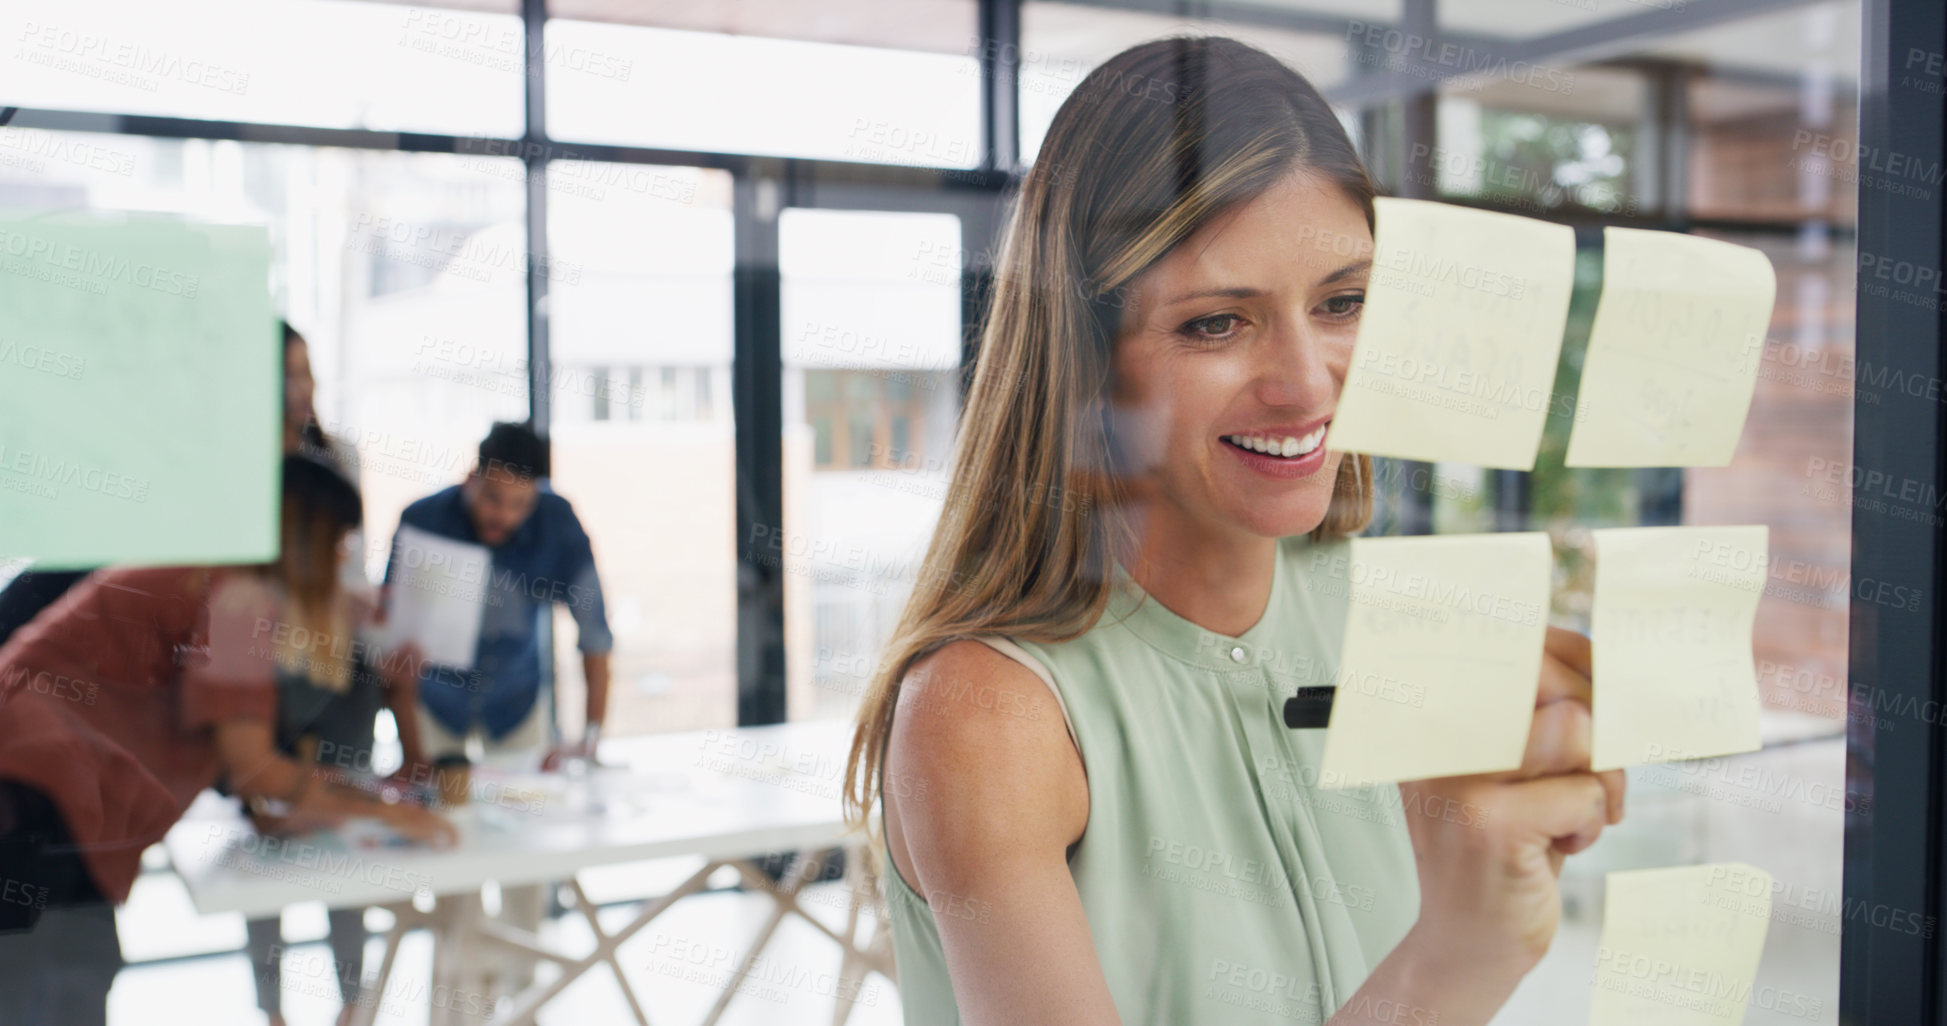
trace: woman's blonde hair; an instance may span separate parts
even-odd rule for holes
[[[309,678],[315,686],[343,692],[351,684],[354,646],[350,620],[338,576],[339,549],[347,532],[362,523],[362,500],[358,491],[336,468],[317,458],[295,454],[283,458],[279,553],[276,561],[262,568],[263,575],[276,584],[285,602],[281,617],[289,629],[273,633],[272,646],[277,666],[285,672]]]
[[[1105,409],[1111,350],[1128,287],[1136,277],[1219,213],[1255,198],[1292,171],[1303,169],[1338,187],[1363,207],[1371,227],[1374,187],[1334,112],[1305,79],[1263,51],[1224,37],[1165,38],[1128,49],[1091,72],[1061,107],[1017,196],[998,260],[942,513],[909,599],[863,696],[844,778],[846,819],[862,827],[881,791],[881,768],[902,678],[915,661],[956,639],[1000,635],[1050,643],[1075,638],[1095,626],[1109,599],[1114,560],[1133,534],[1121,512],[1131,501],[1129,479],[1119,474]],[[1370,457],[1358,455],[1341,460],[1330,506],[1314,537],[1356,533],[1372,516]]]

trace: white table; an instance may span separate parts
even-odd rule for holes
[[[475,769],[473,803],[452,815],[461,839],[454,848],[363,847],[382,832],[353,829],[279,841],[258,837],[231,802],[206,793],[165,839],[166,848],[198,911],[274,915],[288,904],[319,900],[334,908],[382,906],[394,914],[374,992],[383,995],[404,933],[422,926],[434,932],[436,977],[451,968],[442,956],[462,934],[484,937],[561,965],[559,977],[534,984],[515,997],[504,1023],[532,1024],[537,1009],[597,964],[608,963],[638,1023],[648,1026],[647,1016],[617,961],[616,949],[676,901],[705,887],[709,876],[727,865],[737,870],[750,890],[770,896],[775,906],[730,977],[744,978],[783,919],[795,914],[835,941],[841,949],[841,980],[876,971],[893,978],[889,939],[883,916],[862,944],[859,908],[876,908],[876,898],[856,871],[843,932],[833,930],[798,907],[798,892],[840,849],[864,859],[863,838],[846,830],[838,803],[850,723],[810,723],[681,733],[604,741],[601,758],[612,768],[597,769],[579,784],[564,776]],[[596,940],[596,950],[582,957],[551,948],[534,935],[476,915],[455,919],[424,908],[428,897],[473,895],[489,880],[504,886],[566,881]],[[682,855],[704,857],[705,865],[676,888],[643,904],[634,921],[611,934],[573,876],[578,869]],[[758,870],[754,857],[787,850],[800,852],[784,880],[774,884]],[[717,1023],[737,989],[727,985],[704,1023]],[[850,1003],[840,994],[833,1014],[837,1026],[849,1016]],[[378,1004],[367,1001],[358,1021],[369,1026]]]

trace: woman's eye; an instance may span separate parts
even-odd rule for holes
[[[1222,314],[1197,319],[1183,325],[1183,332],[1191,337],[1203,339],[1221,339],[1235,330],[1235,324],[1242,319],[1237,315],[1231,314]]]
[[[1363,292],[1342,295],[1331,297],[1322,304],[1328,314],[1335,317],[1345,317],[1355,313],[1361,309],[1365,297]]]

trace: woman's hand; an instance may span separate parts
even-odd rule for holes
[[[436,848],[452,847],[458,840],[457,830],[447,818],[428,809],[408,803],[383,806],[386,810],[380,817],[390,828],[414,842]]]
[[[1549,628],[1536,705],[1523,764],[1514,772],[1424,780],[1400,785],[1422,886],[1419,921],[1389,960],[1396,978],[1414,980],[1415,997],[1442,1011],[1442,1022],[1486,1023],[1551,944],[1561,914],[1558,875],[1565,856],[1584,850],[1623,815],[1623,772],[1617,769],[1600,774],[1590,772],[1589,640],[1573,632]]]
[[[341,826],[347,817],[341,814],[328,813],[311,810],[292,810],[289,814],[276,815],[253,806],[249,807],[249,817],[255,830],[262,835],[285,837],[302,835],[325,829],[331,829]]]

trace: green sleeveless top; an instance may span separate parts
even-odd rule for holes
[[[1097,955],[1123,1024],[1322,1024],[1344,1004],[1414,923],[1420,902],[1414,860],[1396,785],[1337,790],[1316,788],[1325,730],[1286,728],[1282,704],[1300,685],[1332,683],[1347,610],[1346,539],[1315,542],[1299,536],[1282,540],[1267,608],[1258,623],[1236,639],[1198,627],[1146,596],[1121,567],[1108,608],[1096,626],[1076,639],[1054,645],[1020,642],[1013,654],[1038,660],[1064,708],[1087,775],[1090,818],[1069,862]],[[961,1023],[933,912],[886,856],[884,870],[901,1002],[907,1026],[951,1026]]]

